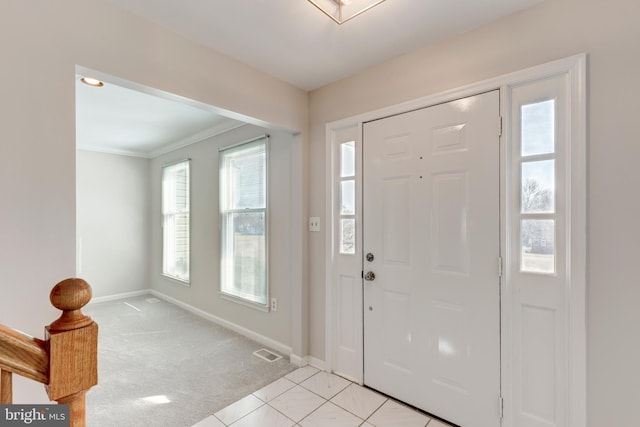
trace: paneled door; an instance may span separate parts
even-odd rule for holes
[[[366,123],[363,128],[363,197],[364,383],[371,387],[461,426],[493,427],[501,425],[500,370],[500,298],[499,121],[499,91],[494,91]]]

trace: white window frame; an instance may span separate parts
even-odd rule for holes
[[[190,285],[190,231],[191,227],[190,222],[191,179],[190,181],[191,169],[191,159],[185,159],[166,164],[162,166],[162,240],[163,244],[162,267],[162,272],[163,276],[173,279],[184,285]],[[186,257],[184,257],[186,264],[186,274],[180,274],[176,257],[176,249],[178,237],[174,226],[177,216],[187,216],[186,225]],[[177,198],[176,181],[169,181],[169,174],[177,168],[184,168],[186,171],[186,195],[187,201],[182,209],[173,209],[177,204],[171,200]]]
[[[513,369],[503,376],[505,389],[515,390],[505,408],[505,425],[522,426],[540,426],[544,425],[581,426],[586,424],[583,410],[573,405],[582,404],[586,390],[585,377],[585,331],[575,327],[583,328],[585,317],[585,233],[586,191],[584,113],[584,61],[568,70],[553,72],[506,87],[504,94],[505,113],[507,117],[505,158],[507,181],[505,192],[504,216],[506,220],[504,235],[506,292],[503,296],[503,335],[509,347],[503,347],[503,357]],[[521,155],[522,133],[522,107],[551,99],[555,100],[554,152],[534,155]],[[521,205],[522,169],[527,162],[554,160],[554,211],[535,213],[523,212]],[[523,220],[553,221],[554,227],[554,271],[538,271],[522,267],[521,224]],[[546,397],[541,400],[535,393]],[[537,243],[542,244],[542,237]]]
[[[362,385],[363,340],[362,293],[361,282],[362,256],[362,197],[361,162],[362,140],[361,123],[351,124],[341,127],[332,128],[328,133],[327,165],[327,188],[330,192],[328,197],[327,210],[326,245],[327,255],[326,273],[328,281],[326,293],[326,347],[325,364],[331,371]],[[346,216],[341,214],[341,184],[343,180],[341,173],[341,146],[348,142],[353,142],[355,150],[355,174],[345,179],[355,179],[355,214]],[[340,250],[342,230],[340,220],[346,217],[355,219],[355,253],[345,253]],[[345,335],[351,339],[345,340]]]
[[[230,146],[221,148],[219,152],[219,194],[220,200],[219,205],[220,225],[220,281],[219,292],[223,298],[264,311],[269,311],[269,297],[270,293],[269,274],[269,258],[268,254],[269,240],[268,224],[269,198],[268,180],[269,170],[269,139],[268,134]],[[229,216],[239,213],[262,213],[264,217],[264,240],[262,248],[264,271],[263,279],[265,284],[265,288],[262,301],[256,301],[251,293],[240,290],[235,290],[228,283],[234,281],[233,273],[228,273],[233,271],[232,265],[233,255],[233,244],[228,233]],[[231,194],[228,186],[230,178],[225,163],[228,156],[236,156],[243,150],[253,150],[262,145],[265,153],[264,162],[263,180],[264,190],[264,205],[247,208],[236,208],[230,207],[230,200]]]

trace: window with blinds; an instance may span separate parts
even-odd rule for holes
[[[267,244],[267,137],[262,137],[256,140],[220,150],[220,192],[221,262],[221,292],[244,301],[266,307],[268,299]]]
[[[163,244],[163,275],[189,284],[190,260],[190,161],[186,160],[163,166],[162,171],[162,190]]]

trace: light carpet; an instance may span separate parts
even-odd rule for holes
[[[296,369],[285,357],[271,363],[252,354],[265,346],[195,315],[177,306],[149,295],[108,302],[91,304],[82,310],[99,324],[99,384],[87,393],[87,426],[92,427],[190,426],[243,397]]]

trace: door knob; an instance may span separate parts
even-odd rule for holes
[[[369,271],[365,273],[364,278],[367,281],[371,281],[375,280],[375,273],[371,271]]]

